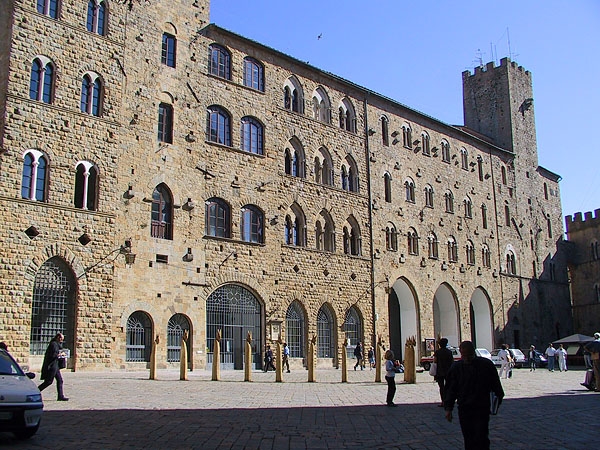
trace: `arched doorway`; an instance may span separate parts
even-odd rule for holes
[[[191,369],[192,339],[191,327],[189,319],[184,314],[174,314],[169,320],[167,327],[167,362],[172,363],[181,362],[181,340],[185,332],[188,331],[187,351],[188,349],[187,360],[188,368]]]
[[[445,283],[439,286],[434,295],[433,307],[434,323],[434,333],[436,340],[438,336],[447,338],[450,346],[458,346],[460,342],[460,336],[458,320],[458,313],[456,299],[454,293]]]
[[[476,348],[484,348],[490,350],[494,349],[492,313],[490,301],[485,291],[480,286],[472,293],[470,305],[471,338]]]
[[[136,311],[128,317],[126,328],[126,362],[149,362],[152,351],[153,331],[153,326],[150,316],[146,313],[142,311]]]
[[[408,337],[415,336],[419,342],[417,307],[417,300],[412,288],[405,279],[400,278],[395,281],[389,294],[388,301],[389,331],[389,345],[394,354],[397,359],[402,360],[403,356],[404,344]]]
[[[33,292],[30,339],[30,355],[43,355],[51,339],[59,332],[65,335],[64,348],[74,351],[75,333],[75,303],[76,281],[74,274],[65,261],[58,257],[53,257],[46,261],[39,269],[35,277]]]
[[[246,334],[249,330],[252,335],[252,369],[262,367],[261,349],[262,347],[263,309],[261,304],[251,291],[240,285],[229,284],[217,288],[208,298],[206,304],[207,345],[208,349],[207,360],[207,369],[212,369],[214,342],[217,330],[221,329],[221,359],[220,364],[223,369],[234,369],[239,370],[243,369]]]

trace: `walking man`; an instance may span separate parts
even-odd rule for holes
[[[45,381],[37,387],[40,391],[40,392],[52,384],[54,380],[56,380],[57,386],[58,401],[68,401],[69,399],[63,395],[63,380],[60,370],[59,359],[62,358],[64,359],[65,355],[62,349],[62,344],[64,340],[64,336],[62,333],[58,333],[50,342],[45,353],[41,373],[41,379]]]
[[[354,367],[355,372],[357,368],[359,365],[362,371],[364,368],[362,361],[363,359],[363,349],[360,341],[358,341],[356,346],[354,350],[354,356],[356,357],[357,361]]]
[[[547,358],[548,364],[548,370],[552,372],[554,372],[555,359],[556,350],[553,346],[551,342],[545,352]]]

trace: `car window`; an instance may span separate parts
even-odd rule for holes
[[[20,368],[14,360],[5,352],[0,352],[0,375],[24,375],[23,371]]]

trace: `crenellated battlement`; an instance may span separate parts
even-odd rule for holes
[[[575,213],[572,217],[571,215],[566,216],[565,220],[567,233],[570,231],[578,231],[589,228],[596,227],[600,224],[600,209],[596,209],[593,213],[591,212],[585,212],[582,218],[582,213],[580,212]]]
[[[523,73],[531,78],[531,73],[523,67],[512,61],[507,57],[500,59],[500,65],[496,66],[495,62],[491,61],[484,65],[479,66],[474,68],[474,74],[469,70],[462,72],[463,80],[467,79],[471,77],[475,77],[488,75],[489,76],[494,70],[510,68],[516,70]]]

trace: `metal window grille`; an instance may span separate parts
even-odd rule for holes
[[[249,330],[252,335],[252,368],[262,367],[261,351],[262,347],[262,306],[252,293],[244,287],[237,285],[226,285],[217,289],[208,297],[206,309],[207,343],[207,369],[211,369],[213,362],[213,350],[217,329],[221,329],[221,369],[243,369],[246,334]]]
[[[152,345],[152,329],[150,320],[146,313],[140,311],[136,311],[128,318],[126,332],[126,362],[146,362],[150,361]]]
[[[347,314],[344,326],[345,335],[348,340],[347,357],[351,358],[355,357],[353,355],[354,348],[358,341],[362,341],[362,324],[358,313],[354,307],[351,307]]]
[[[181,358],[181,340],[185,331],[190,331],[190,323],[186,316],[182,314],[174,314],[169,320],[167,328],[167,362],[180,362]],[[190,351],[190,346],[188,346],[188,362],[189,360]]]
[[[65,262],[55,257],[45,262],[40,268],[35,278],[33,293],[30,346],[30,354],[35,355],[43,355],[50,340],[59,332],[65,334],[67,340],[65,347],[72,345],[73,329],[75,280],[72,273]]]
[[[294,357],[298,358],[304,356],[304,319],[302,310],[297,302],[293,302],[288,309],[286,315],[286,341],[290,350],[290,357]]]
[[[322,307],[319,311],[317,317],[317,334],[318,338],[317,343],[317,358],[332,358],[334,354],[333,329],[333,318],[331,313],[328,308]]]

